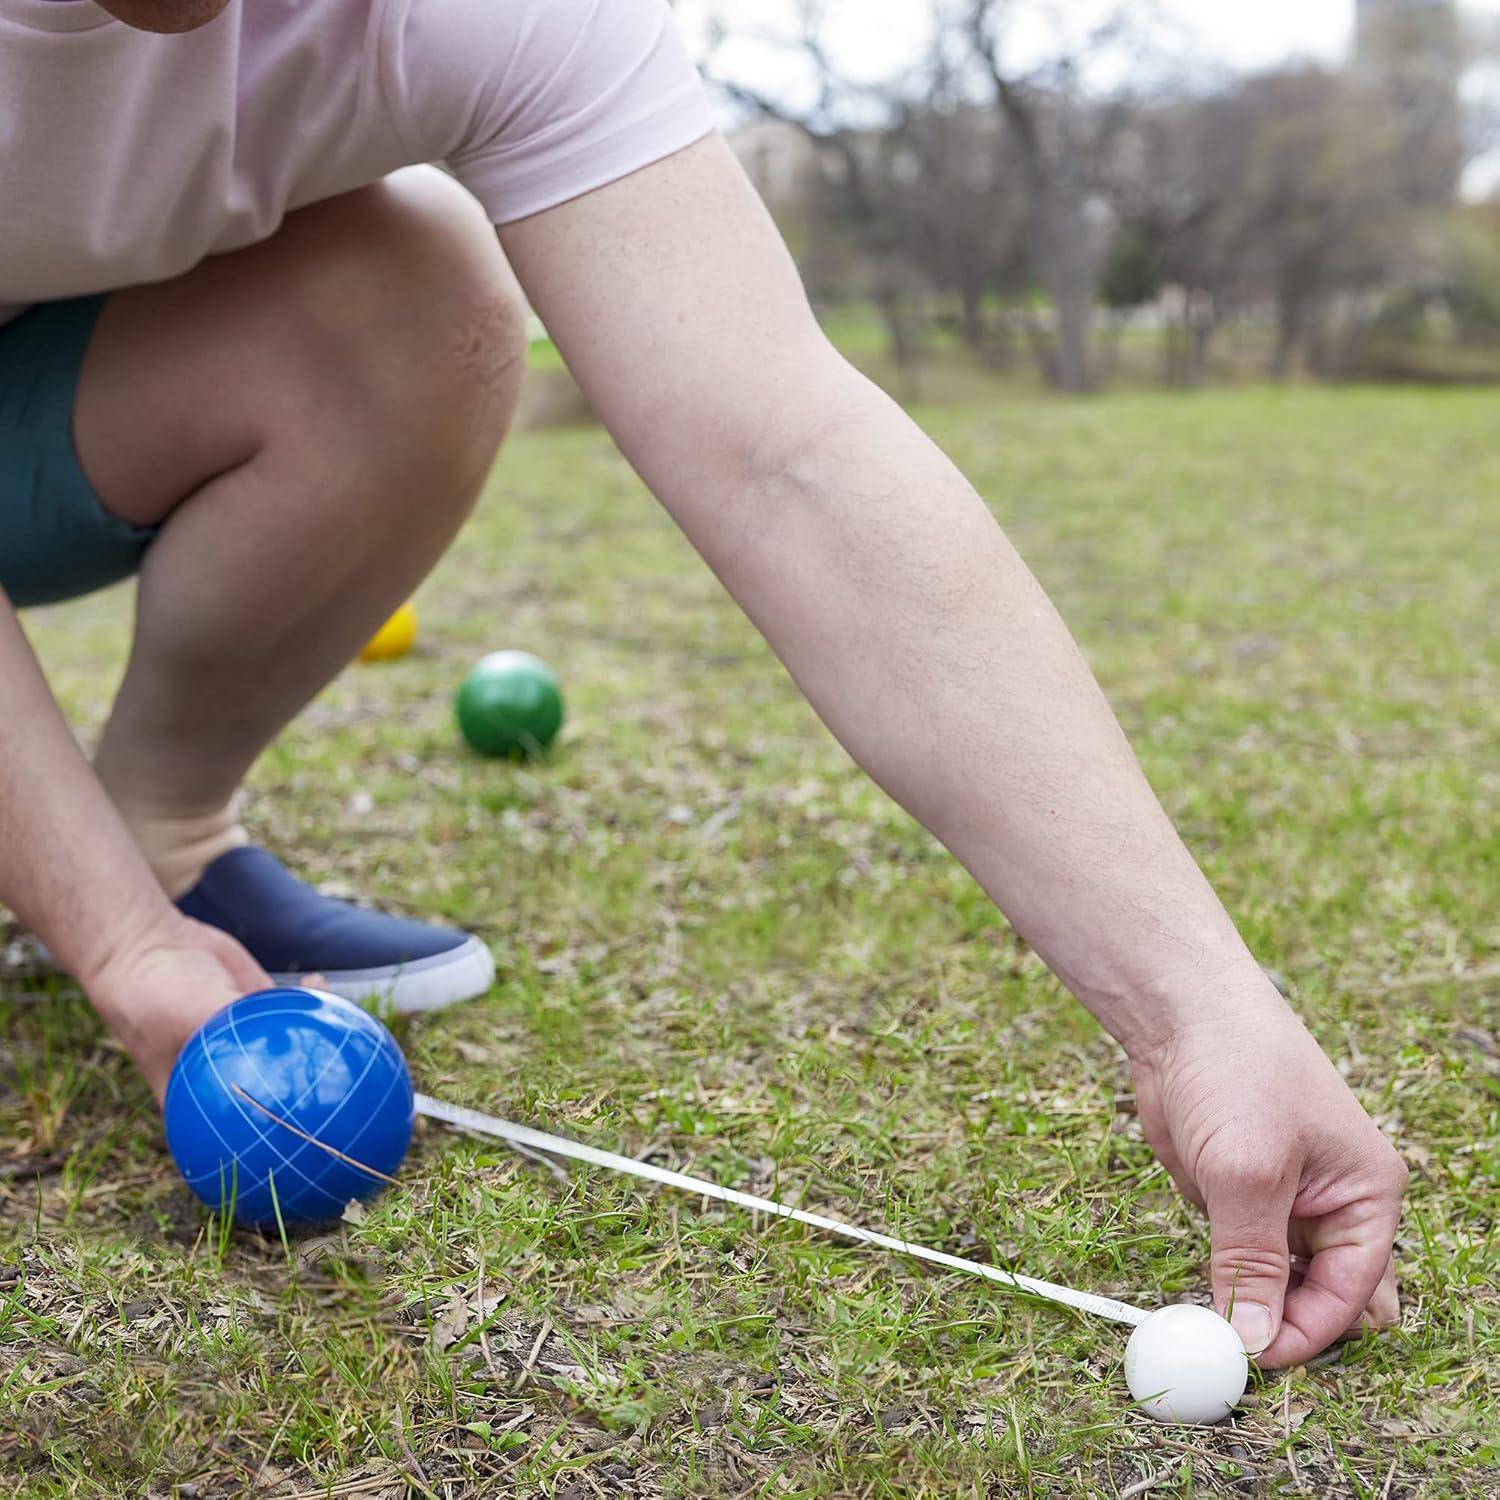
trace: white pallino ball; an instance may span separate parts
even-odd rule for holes
[[[1158,1421],[1188,1424],[1208,1424],[1224,1419],[1243,1396],[1248,1380],[1248,1360],[1243,1342],[1229,1323],[1207,1307],[1183,1304],[1165,1307],[1149,1315],[1132,1333],[1125,1352],[1125,1375],[1131,1394],[1144,1412]]]

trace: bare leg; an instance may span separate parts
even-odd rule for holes
[[[81,461],[107,507],[137,524],[163,526],[142,568],[133,656],[95,760],[98,774],[171,895],[189,888],[208,861],[239,839],[232,804],[242,778],[264,747],[341,667],[438,560],[471,509],[513,411],[524,363],[524,319],[519,293],[481,210],[435,171],[421,169],[292,215],[272,241],[213,260],[176,282],[117,294],[102,313],[80,382],[75,427]]]

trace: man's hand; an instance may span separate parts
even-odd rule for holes
[[[1139,1112],[1148,1140],[1182,1192],[1209,1213],[1212,1237],[1212,1281],[1216,1308],[1231,1317],[1248,1348],[1265,1368],[1282,1368],[1303,1362],[1348,1331],[1392,1325],[1399,1314],[1392,1251],[1407,1172],[1398,1155],[1362,1109],[1326,1056],[1292,1012],[1267,994],[1226,1022],[1222,1014],[1176,1028],[1168,1041],[1133,1061]]]
[[[239,944],[224,933],[178,915],[139,946],[113,954],[98,973],[85,980],[85,988],[95,1008],[128,1049],[160,1104],[173,1066],[184,1043],[203,1021],[234,999],[271,986],[271,979]]]

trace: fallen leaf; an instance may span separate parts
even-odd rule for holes
[[[468,1299],[459,1293],[451,1297],[438,1318],[434,1320],[430,1335],[430,1342],[440,1351],[445,1350],[460,1338],[468,1325],[470,1310]]]

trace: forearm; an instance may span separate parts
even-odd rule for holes
[[[66,725],[8,600],[0,593],[0,901],[43,938],[65,968],[84,981],[103,970],[114,954],[142,939],[170,914],[169,904]]]
[[[700,550],[770,641],[819,712],[856,759],[958,856],[1066,984],[1133,1050],[1143,1049],[1180,1023],[1182,1006],[1206,1011],[1216,1001],[1278,1003],[1154,795],[1101,692],[1058,614],[968,483],[900,410],[831,353],[813,356],[798,386],[819,395],[789,416],[796,430],[763,434],[755,471],[728,486],[708,473],[678,470],[658,476],[669,504]]]

